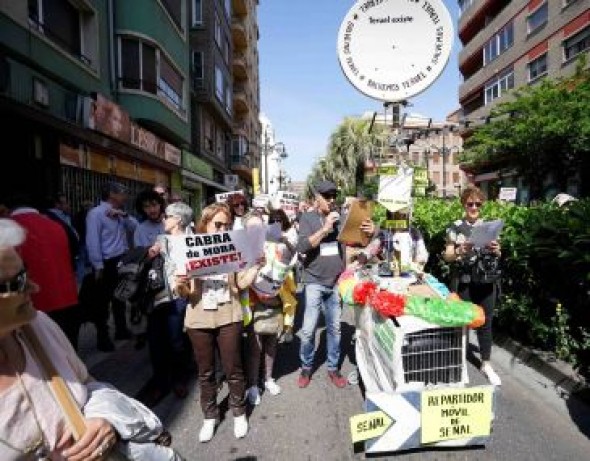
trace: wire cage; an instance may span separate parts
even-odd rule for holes
[[[464,339],[463,328],[433,328],[404,334],[401,348],[401,355],[403,366],[403,383],[418,382],[427,385],[448,384],[462,382],[464,366]]]

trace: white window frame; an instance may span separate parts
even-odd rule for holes
[[[507,50],[513,46],[514,42],[514,31],[513,22],[510,21],[483,46],[483,54],[484,66],[493,61]],[[505,41],[503,46],[503,40]]]
[[[546,52],[531,61],[527,64],[528,80],[530,83],[548,74],[548,56]],[[539,66],[542,68],[544,64],[544,70],[539,71]],[[536,75],[533,75],[533,72],[537,72]]]
[[[545,1],[540,5],[532,12],[528,15],[526,19],[527,33],[529,35],[533,33],[543,27],[548,21],[549,10],[548,7],[548,1]],[[533,28],[531,28],[531,19],[536,17],[541,11],[545,11],[545,17],[543,21],[539,23]]]
[[[158,83],[157,92],[158,96],[179,111],[183,109],[182,105],[183,103],[183,94],[178,94],[175,89],[170,86],[161,76],[161,66],[162,68],[161,60],[167,60],[169,65],[178,75],[182,81],[183,88],[185,84],[185,80],[182,75],[182,74],[176,67],[172,61],[166,57],[162,55],[161,50],[157,49],[157,79]]]
[[[201,26],[203,23],[203,4],[202,6],[203,1],[201,0],[192,0],[192,26]]]
[[[587,26],[574,34],[571,35],[567,38],[562,41],[563,57],[563,62],[567,62],[573,59],[590,48],[590,25]],[[576,46],[583,41],[587,42],[585,48],[580,49],[574,54],[570,56],[567,55],[567,49]]]
[[[489,84],[485,85],[484,90],[484,97],[485,105],[489,104],[494,100],[501,97],[510,90],[514,88],[514,69],[509,69],[501,74],[495,81]]]

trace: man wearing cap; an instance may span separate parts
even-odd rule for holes
[[[127,327],[125,308],[125,303],[114,298],[113,293],[118,282],[117,265],[123,254],[129,249],[128,236],[132,234],[138,222],[126,213],[123,208],[127,199],[127,190],[121,183],[109,182],[102,188],[101,203],[89,211],[86,220],[86,241],[89,259],[93,269],[97,286],[96,295],[101,297],[99,312],[95,312],[93,320],[97,329],[97,348],[102,351],[112,351],[114,347],[109,337],[107,324],[109,313],[107,305],[111,304],[115,326],[115,340],[130,339],[131,334]]]
[[[334,385],[340,388],[346,387],[347,381],[339,372],[341,307],[337,291],[334,289],[337,279],[344,269],[344,246],[337,241],[339,226],[339,214],[336,209],[337,186],[329,181],[320,181],[313,189],[315,196],[315,205],[313,211],[302,214],[300,221],[297,251],[304,255],[302,280],[305,287],[305,308],[303,324],[300,333],[301,345],[300,349],[301,371],[298,381],[298,386],[304,388],[308,386],[311,378],[315,348],[315,333],[320,312],[325,316],[327,335],[327,361],[328,377]],[[359,228],[368,235],[373,235],[376,230],[372,220],[365,220]]]

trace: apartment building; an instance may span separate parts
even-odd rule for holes
[[[232,63],[233,75],[233,133],[234,137],[232,149],[231,165],[234,172],[240,177],[241,185],[251,193],[253,182],[253,174],[258,174],[261,155],[261,124],[259,119],[260,109],[260,88],[258,42],[260,33],[258,28],[257,15],[258,0],[231,0],[232,8],[232,20],[231,24],[232,40],[234,51]]]
[[[188,104],[188,40],[186,3],[181,0],[144,0],[139,9],[137,0],[124,2],[89,0],[32,0],[20,2],[0,0],[0,109],[2,138],[5,144],[15,146],[12,151],[5,151],[5,166],[0,174],[0,195],[8,195],[24,188],[38,199],[63,190],[76,209],[83,200],[95,201],[104,182],[115,179],[126,184],[134,192],[157,183],[170,184],[172,176],[181,164],[181,148],[190,144],[190,132]]]
[[[505,100],[506,92],[524,85],[534,84],[544,77],[570,76],[575,70],[576,58],[582,53],[588,54],[590,47],[590,1],[583,0],[459,0],[461,14],[458,23],[458,34],[463,46],[458,56],[459,68],[464,80],[459,89],[459,98],[464,117],[470,120],[477,120],[488,115],[494,105]]]

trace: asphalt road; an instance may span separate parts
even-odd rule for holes
[[[279,396],[263,395],[261,405],[249,410],[250,432],[245,439],[235,440],[231,412],[227,411],[227,386],[219,396],[225,414],[213,440],[206,444],[199,443],[197,438],[202,419],[196,383],[192,380],[189,397],[181,401],[170,394],[154,408],[172,434],[175,446],[188,461],[205,460],[357,460],[366,458],[362,446],[352,446],[349,425],[349,417],[363,412],[363,397],[359,385],[350,385],[344,389],[337,389],[327,380],[325,365],[325,333],[322,327],[318,332],[320,352],[317,357],[317,369],[308,388],[300,390],[296,384],[298,373],[298,337],[293,343],[280,346],[275,370],[278,384],[283,388]],[[533,370],[521,364],[502,348],[494,347],[492,359],[504,383],[497,394],[495,418],[492,435],[484,447],[433,449],[383,454],[371,458],[414,460],[586,461],[590,459],[590,409],[581,402],[564,399],[557,386]],[[86,327],[80,353],[96,378],[109,381],[130,395],[135,395],[151,374],[146,348],[137,352],[132,341],[118,343],[117,351],[111,354],[95,353],[91,327]],[[345,375],[355,370],[352,348],[352,318],[347,308],[342,329],[343,371]],[[485,380],[476,368],[469,364],[470,384],[486,384]]]

